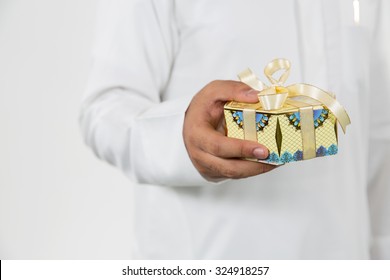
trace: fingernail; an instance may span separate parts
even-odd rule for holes
[[[251,89],[246,92],[248,95],[257,95],[258,93],[258,91],[253,89]]]
[[[253,155],[256,157],[254,158],[261,159],[266,159],[268,155],[268,151],[266,149],[262,148],[256,148],[255,150],[254,148]]]

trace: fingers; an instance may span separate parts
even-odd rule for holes
[[[226,137],[219,130],[223,121],[224,102],[231,100],[249,103],[253,103],[258,102],[257,92],[253,90],[248,86],[240,82],[230,81],[213,81],[196,94],[186,112],[183,129],[183,138],[188,153],[194,165],[197,169],[204,177],[213,179],[228,178],[243,178],[260,174],[276,168],[270,165],[254,162],[242,160],[242,158],[249,158],[266,159],[268,156],[268,149],[257,142]]]
[[[222,159],[211,155],[206,153],[204,153],[199,156],[202,158],[197,160],[198,165],[198,169],[202,175],[209,179],[229,178],[234,179],[246,178],[252,176],[254,176],[265,173],[274,169],[276,166],[255,162],[241,160],[239,159]]]
[[[249,158],[266,159],[268,156],[268,149],[264,146],[256,142],[252,141],[238,139],[232,138],[227,137],[219,133],[212,128],[206,128],[202,131],[200,131],[200,135],[198,134],[201,143],[200,148],[205,152],[221,158]]]
[[[210,179],[231,178],[235,179],[258,175],[270,171],[276,166],[243,160],[239,158],[249,158],[266,159],[268,156],[268,149],[258,143],[251,141],[229,138],[215,131],[211,126],[202,128],[187,141],[186,146],[192,161],[200,173],[205,177]]]
[[[190,106],[187,111],[189,113],[195,113],[197,118],[213,124],[215,129],[223,116],[223,106],[226,101],[235,101],[249,103],[254,103],[258,102],[257,92],[245,84],[237,81],[221,81],[217,80],[209,83],[196,95],[192,101]]]

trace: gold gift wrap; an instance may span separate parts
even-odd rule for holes
[[[286,87],[282,86],[289,74],[290,64],[288,60],[282,59],[277,59],[266,65],[265,74],[271,82],[271,86],[267,86],[256,78],[256,77],[249,69],[239,74],[240,80],[258,91],[259,102],[254,104],[231,101],[225,104],[224,112],[228,137],[256,141],[269,149],[269,157],[265,160],[251,159],[275,165],[280,165],[290,162],[337,154],[338,150],[337,131],[337,123],[339,122],[345,132],[346,126],[351,123],[345,110],[331,94],[311,85],[303,84],[296,84]],[[274,79],[271,75],[280,70],[285,70],[278,80]]]
[[[286,105],[281,110],[267,111],[262,109],[260,103],[252,104],[233,102],[226,103],[224,112],[226,121],[227,135],[229,137],[241,139],[255,140],[259,143],[267,147],[269,151],[269,157],[265,162],[278,165],[294,161],[303,160],[303,145],[301,132],[300,113],[298,109],[290,105]],[[336,154],[338,150],[337,137],[337,124],[335,116],[325,107],[317,105],[313,107],[313,120],[315,127],[315,152],[317,157]],[[244,121],[245,109],[255,108],[255,119],[247,124],[254,127],[246,129],[244,126]],[[249,134],[254,132],[254,137]]]

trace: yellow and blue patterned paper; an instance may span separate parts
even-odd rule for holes
[[[300,116],[299,109],[295,107],[287,105],[280,110],[268,111],[262,110],[260,104],[249,104],[236,102],[232,101],[227,103],[224,111],[226,123],[227,135],[229,137],[240,139],[245,139],[243,115],[243,109],[250,108],[256,110],[256,119],[257,141],[268,148],[269,152],[269,157],[264,162],[275,165],[279,165],[291,162],[303,160],[303,148],[301,131],[300,126]],[[313,107],[313,113],[315,133],[315,137],[316,157],[319,157],[337,154],[338,150],[337,133],[337,121],[335,116],[324,106],[318,105]]]

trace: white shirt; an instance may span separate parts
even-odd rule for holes
[[[390,258],[390,115],[387,111],[390,105],[389,57],[390,41],[389,1],[374,0],[361,2],[360,25],[354,24],[352,0],[277,0],[269,1],[247,0],[122,0],[110,1],[102,1],[98,16],[97,38],[90,78],[81,113],[81,125],[85,141],[99,157],[117,166],[137,184],[135,188],[134,258],[150,259],[345,259]],[[185,111],[194,95],[210,81],[218,79],[236,79],[236,74],[247,67],[251,68],[264,80],[262,69],[270,60],[281,57],[289,59],[292,64],[291,74],[287,84],[302,82],[313,84],[335,93],[339,102],[345,106],[352,120],[346,135],[339,133],[339,155],[288,164],[269,173],[242,180],[230,180],[217,184],[207,182],[192,165],[183,143],[182,130]]]

